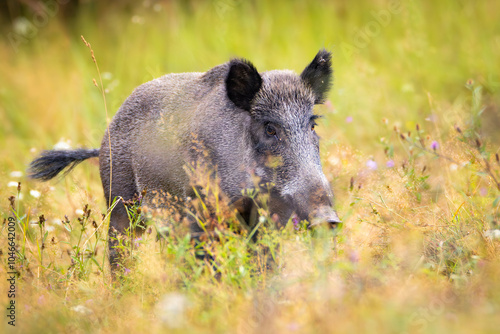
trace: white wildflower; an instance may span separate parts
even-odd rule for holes
[[[39,198],[41,195],[41,193],[39,191],[35,190],[30,190],[30,192],[29,192],[31,196],[35,198]]]
[[[339,164],[340,163],[340,159],[337,157],[332,155],[328,158],[328,162],[332,165],[334,165],[334,166]]]
[[[53,149],[56,150],[64,150],[71,149],[71,144],[70,146],[71,141],[69,140],[64,140],[62,137],[59,142],[54,145]]]
[[[183,326],[185,322],[185,311],[189,308],[190,304],[186,296],[182,294],[178,293],[171,293],[163,296],[161,300],[157,303],[155,311],[159,319],[167,326],[171,328],[179,328]]]
[[[61,220],[57,219],[53,219],[51,223],[54,225],[56,225],[61,226],[62,224]]]
[[[76,305],[78,306],[71,307],[70,310],[71,310],[78,313],[85,315],[89,315],[93,313],[93,311],[87,307],[82,305]]]
[[[493,229],[489,230],[484,233],[486,237],[492,239],[492,240],[499,239],[500,239],[500,230],[498,229]]]
[[[113,76],[112,77],[112,73],[108,72],[103,72],[101,76],[103,78],[101,79],[107,80],[111,80]]]
[[[10,174],[10,176],[15,178],[19,178],[23,176],[23,172],[19,171],[12,171]]]

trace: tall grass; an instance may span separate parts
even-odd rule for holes
[[[15,50],[6,37],[16,25],[4,24],[0,41],[0,153],[0,206],[3,218],[15,217],[17,232],[17,331],[26,332],[263,332],[326,332],[445,333],[496,332],[500,325],[500,229],[499,96],[500,82],[500,4],[494,1],[471,2],[451,1],[403,1],[397,13],[391,13],[391,1],[330,2],[218,1],[164,2],[147,1],[109,8],[96,2],[82,5],[70,23],[57,15]],[[102,95],[104,91],[110,117],[137,85],[169,72],[204,71],[235,56],[247,57],[262,71],[281,67],[301,71],[322,46],[334,51],[335,85],[326,104],[316,109],[323,117],[320,127],[323,169],[336,194],[336,206],[345,225],[336,238],[324,231],[314,235],[291,224],[279,232],[269,228],[266,207],[261,207],[262,230],[256,243],[248,242],[250,231],[239,231],[233,210],[213,201],[218,217],[205,216],[203,202],[194,204],[203,223],[225,232],[218,240],[203,239],[204,252],[175,222],[175,217],[162,218],[168,227],[150,224],[141,237],[122,241],[123,251],[131,260],[123,270],[119,283],[112,282],[105,253],[108,215],[95,159],[84,163],[65,178],[47,183],[32,182],[14,171],[24,171],[33,156],[63,140],[73,147],[99,147],[107,122]],[[90,42],[99,62],[103,91],[94,86],[95,66],[80,35]],[[0,226],[1,273],[6,272],[7,224]],[[7,284],[2,274],[0,300],[7,306]],[[137,207],[131,206],[130,215],[137,224]],[[380,22],[381,10],[391,16]],[[3,321],[4,330],[13,330]]]

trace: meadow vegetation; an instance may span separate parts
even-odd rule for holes
[[[349,333],[496,333],[500,327],[500,7],[499,1],[371,1],[331,2],[214,0],[181,2],[144,1],[105,5],[97,1],[81,2],[74,14],[66,18],[63,5],[41,25],[28,9],[18,19],[2,16],[0,44],[0,209],[3,221],[0,225],[0,305],[8,306],[8,217],[14,218],[16,229],[16,327],[9,326],[3,311],[0,327],[6,332],[39,333],[122,333],[134,332],[215,333],[311,333],[326,332]],[[239,225],[233,209],[217,201],[217,189],[207,183],[205,200],[195,203],[200,222],[215,229],[218,238],[202,239],[203,252],[171,215],[162,215],[130,205],[131,225],[143,217],[153,217],[142,236],[121,242],[128,258],[120,280],[112,281],[106,254],[108,217],[96,160],[87,160],[66,176],[43,184],[26,178],[26,165],[43,150],[58,147],[98,147],[109,119],[136,86],[166,73],[204,71],[235,56],[249,58],[260,71],[287,68],[300,72],[321,47],[334,51],[335,81],[327,102],[315,111],[323,116],[317,129],[322,138],[321,150],[323,169],[336,195],[336,208],[344,224],[340,230],[308,232],[303,225],[290,222],[283,231],[274,230],[264,202],[261,206],[257,241],[251,242],[253,231]],[[100,72],[96,67],[81,35],[91,44]],[[207,214],[207,206],[216,209],[216,216]]]

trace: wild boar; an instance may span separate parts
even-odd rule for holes
[[[340,221],[333,207],[333,194],[321,166],[319,151],[319,138],[315,131],[317,116],[313,111],[314,105],[323,103],[332,83],[331,53],[321,49],[300,75],[288,70],[275,70],[259,73],[252,63],[244,59],[233,59],[202,73],[168,74],[139,86],[122,105],[112,120],[103,138],[100,149],[54,150],[45,152],[31,163],[29,173],[33,179],[49,180],[66,168],[70,169],[87,158],[99,157],[101,178],[106,200],[119,197],[126,202],[136,197],[142,192],[168,194],[183,199],[194,196],[190,174],[186,172],[186,165],[194,166],[201,163],[212,167],[213,174],[227,198],[237,209],[243,219],[251,226],[253,202],[245,199],[244,190],[261,188],[267,184],[269,195],[269,210],[283,226],[294,213],[300,220],[307,220],[313,225],[325,223],[335,227]],[[119,203],[111,213],[110,228],[122,233],[130,226],[125,204]],[[110,241],[110,263],[115,264],[117,259],[114,243]],[[203,146],[203,154],[193,148],[194,141]]]

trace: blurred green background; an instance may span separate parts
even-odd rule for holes
[[[281,68],[288,68],[300,72],[320,48],[324,47],[334,52],[335,83],[327,107],[319,110],[327,116],[323,124],[323,138],[332,141],[339,141],[368,153],[376,149],[378,137],[384,134],[382,119],[386,118],[390,124],[413,129],[414,123],[438,116],[447,126],[456,121],[452,106],[459,102],[467,80],[471,78],[485,87],[487,130],[496,135],[499,122],[500,54],[500,4],[496,1],[315,1],[247,1],[227,0],[205,1],[123,1],[117,2],[87,1],[5,1],[1,3],[0,94],[0,114],[3,169],[23,169],[30,158],[28,149],[50,148],[62,138],[69,139],[74,146],[98,147],[106,125],[105,112],[101,94],[91,81],[97,74],[88,50],[81,41],[80,35],[84,36],[94,50],[103,79],[109,112],[111,117],[134,88],[142,83],[170,72],[204,71],[237,56],[251,60],[260,71]]]

